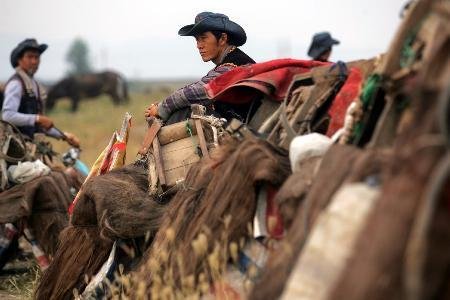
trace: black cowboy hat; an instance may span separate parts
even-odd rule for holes
[[[10,60],[11,64],[14,68],[18,66],[18,61],[25,51],[25,50],[29,50],[32,49],[37,51],[41,54],[48,48],[48,44],[40,44],[35,40],[37,39],[29,38],[31,39],[26,39],[18,44],[13,50],[11,53]]]
[[[227,33],[232,36],[235,42],[236,46],[240,46],[245,43],[247,38],[244,30],[241,26],[234,22],[229,19],[226,15],[218,13],[206,12],[202,12],[196,16],[194,24],[187,25],[181,28],[178,33],[181,36],[192,36],[208,31],[221,31]]]
[[[332,38],[329,32],[321,32],[314,35],[313,38],[311,45],[308,51],[308,56],[313,57],[311,58],[316,59],[326,51],[334,45],[341,43],[337,40]]]

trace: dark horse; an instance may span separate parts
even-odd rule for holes
[[[67,77],[58,82],[53,86],[49,88],[46,104],[46,107],[50,110],[52,109],[59,98],[68,97],[72,101],[71,109],[74,113],[78,108],[79,100],[86,98],[96,97],[102,94],[108,94],[115,105],[121,104],[129,101],[127,87],[125,80],[117,73],[109,71],[104,72],[87,74]]]

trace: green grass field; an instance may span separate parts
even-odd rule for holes
[[[134,88],[135,92],[130,93],[130,101],[127,105],[114,106],[108,96],[102,96],[80,102],[79,110],[75,113],[71,113],[69,99],[61,99],[57,104],[54,110],[48,114],[53,120],[56,127],[63,131],[72,132],[80,138],[82,151],[81,160],[91,167],[98,156],[108,143],[114,131],[120,129],[125,112],[132,113],[132,124],[127,149],[127,163],[133,163],[147,128],[143,113],[146,107],[151,103],[162,100],[173,90],[179,87],[182,83],[155,86],[142,84],[138,88]],[[37,280],[36,266],[17,274],[0,276],[0,299],[31,299]],[[52,142],[55,152],[62,153],[68,150],[70,146],[64,142],[49,138]]]
[[[114,131],[120,129],[124,115],[127,111],[133,116],[131,129],[127,149],[127,163],[133,162],[147,128],[143,113],[146,107],[150,104],[156,101],[160,101],[167,96],[167,90],[158,90],[148,94],[140,93],[130,93],[130,101],[127,105],[114,106],[108,96],[102,96],[84,101],[80,102],[79,110],[75,113],[71,113],[69,109],[70,103],[68,99],[61,99],[57,104],[54,110],[48,114],[53,120],[56,127],[63,131],[71,132],[77,135],[80,139],[82,152],[80,159],[90,167],[108,143]],[[69,147],[67,143],[60,141],[54,141],[54,150],[60,153],[65,152]]]

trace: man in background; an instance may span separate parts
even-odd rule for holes
[[[34,75],[38,69],[40,62],[40,55],[49,47],[45,44],[40,44],[34,39],[25,39],[14,48],[11,54],[10,61],[12,66],[15,70],[15,74],[9,79],[5,86],[3,103],[1,109],[1,118],[6,121],[14,125],[25,135],[32,139],[34,134],[40,132],[58,139],[64,139],[73,146],[78,147],[80,142],[75,135],[67,132],[63,133],[55,128],[52,120],[48,117],[44,115],[44,109],[45,91],[41,85],[34,79]]]
[[[333,45],[338,45],[340,42],[332,37],[329,32],[322,32],[314,34],[312,42],[308,51],[308,55],[315,61],[328,62],[331,55]]]

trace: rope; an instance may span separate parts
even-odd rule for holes
[[[223,118],[218,118],[211,115],[207,115],[207,116],[203,115],[199,115],[192,113],[191,116],[192,119],[197,119],[202,120],[206,122],[210,125],[213,132],[214,145],[218,147],[218,137],[222,135],[224,131],[223,127],[227,121]],[[192,131],[193,130],[189,129],[188,134],[192,135]],[[190,126],[187,122],[187,127]]]
[[[217,118],[213,116],[209,115],[205,116],[206,115],[198,115],[193,113],[191,116],[192,119],[199,119],[205,121],[211,125],[211,126],[218,127],[218,128],[223,127],[226,122],[226,119],[222,118]]]

